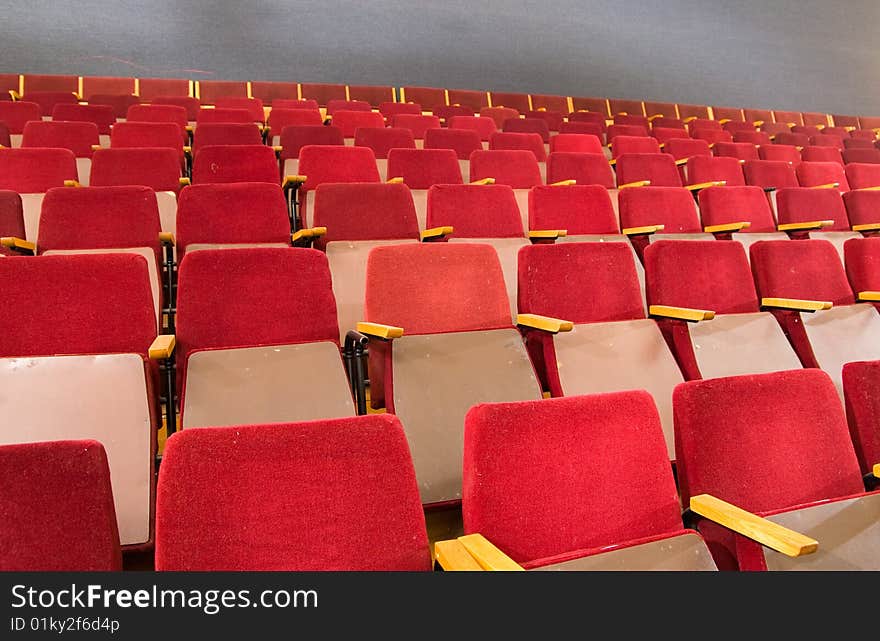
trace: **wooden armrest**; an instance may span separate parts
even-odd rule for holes
[[[401,184],[405,183],[403,177],[394,177],[387,179],[386,184]]]
[[[839,188],[840,184],[839,182],[835,182],[829,183],[819,185],[815,185],[810,187],[812,189],[834,189]]]
[[[719,124],[724,124],[731,121],[731,119],[725,118],[718,120]]]
[[[677,166],[681,166],[686,165],[689,159],[690,158],[682,158],[675,160],[675,165]]]
[[[170,245],[172,246],[175,245],[175,238],[173,232],[159,232],[159,240],[161,244]]]
[[[484,570],[497,571],[522,571],[523,568],[500,550],[484,537],[480,534],[470,534],[458,538],[466,550]]]
[[[183,146],[183,153],[188,156],[192,157],[192,150],[191,146]]]
[[[102,146],[99,144],[94,144],[90,146],[92,151],[97,151],[102,149]]]
[[[549,186],[570,186],[575,185],[577,184],[577,180],[573,179],[567,179],[569,180],[564,180],[555,182],[550,184]]]
[[[388,340],[401,337],[404,333],[404,329],[399,327],[369,322],[362,321],[357,323],[356,328],[359,333],[369,336]]]
[[[307,176],[303,175],[289,175],[284,177],[284,181],[282,187],[287,188],[291,186],[298,186],[304,184],[307,180]]]
[[[192,183],[191,182],[190,178],[186,177],[183,177],[179,178],[179,185],[182,187],[188,186]]]
[[[697,119],[697,116],[692,116],[682,119],[682,122],[685,124]]]
[[[696,322],[713,319],[715,315],[715,311],[662,305],[651,305],[649,308],[649,316],[683,320],[690,322]]]
[[[77,188],[81,186],[79,182],[76,180],[64,180],[62,184],[66,187],[72,187]]]
[[[795,299],[768,297],[761,299],[761,307],[765,307],[801,311],[813,312],[823,310],[831,309],[834,303],[827,301],[819,301],[799,299]]]
[[[651,185],[651,180],[643,180],[624,184],[622,185],[618,185],[618,190],[629,188],[649,186]]]
[[[327,227],[322,226],[318,227],[300,229],[291,236],[292,243],[300,240],[317,238],[327,234]]]
[[[880,463],[873,465],[872,473],[874,477],[880,478]]]
[[[185,125],[184,127],[185,131],[192,133],[194,130],[194,126],[192,125]]]
[[[663,117],[663,114],[654,114],[652,115],[647,117],[648,121],[651,122],[656,119],[659,118]]]
[[[857,298],[858,301],[871,302],[880,302],[880,291],[863,291],[858,293]]]
[[[495,185],[495,178],[484,178],[478,180],[472,181],[468,184],[475,185]]]
[[[781,224],[777,226],[777,231],[800,231],[815,230],[834,225],[834,220],[820,220],[818,221],[810,221]]]
[[[435,559],[440,566],[445,571],[482,571],[482,567],[477,562],[470,554],[461,542],[456,539],[454,540],[437,541],[434,547]]]
[[[872,223],[853,225],[852,230],[857,232],[874,231],[880,231],[880,222],[876,223]]]
[[[721,180],[719,181],[712,181],[688,185],[685,188],[690,191],[698,191],[705,188],[716,186],[726,186],[726,180]]]
[[[750,227],[751,223],[747,221],[739,222],[715,225],[711,225],[704,227],[704,232],[709,233],[739,232],[743,229]]]
[[[567,236],[567,230],[562,229],[560,230],[532,230],[528,232],[528,239],[554,239]]]
[[[35,243],[16,237],[2,237],[0,240],[0,245],[12,249],[20,251],[28,251],[34,254],[36,249]]]
[[[272,147],[276,154],[280,154],[283,150],[283,146],[279,145],[273,145]]]
[[[537,329],[551,333],[567,332],[573,330],[573,322],[535,314],[517,314],[516,321],[516,325]]]
[[[615,166],[617,162],[617,160],[616,158],[612,158],[608,160],[608,164],[611,166]]]
[[[765,121],[761,120],[756,120],[752,123],[754,127],[759,127],[763,125]]]
[[[624,228],[622,231],[623,234],[628,236],[647,235],[653,234],[664,229],[665,225],[653,225],[629,228]]]
[[[172,356],[176,342],[176,337],[172,334],[161,334],[155,338],[149,348],[148,352],[150,360],[161,360],[170,358]]]
[[[442,226],[440,227],[431,228],[420,232],[420,238],[423,242],[442,238],[453,234],[454,230],[453,226]]]
[[[749,512],[708,494],[702,494],[690,498],[690,508],[693,512],[772,549],[791,557],[797,557],[815,552],[819,542],[802,534]]]

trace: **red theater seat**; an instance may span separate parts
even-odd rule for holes
[[[277,106],[277,100],[297,100],[298,90],[297,83],[289,82],[261,81],[251,81],[251,95],[255,98],[259,98],[266,105],[272,107]]]
[[[191,81],[183,79],[153,78],[140,78],[138,95],[142,100],[149,101],[158,96],[191,96]]]
[[[150,101],[150,104],[157,105],[170,105],[182,107],[186,110],[188,121],[192,122],[196,121],[201,110],[201,102],[198,98],[187,96],[157,96]]]
[[[193,184],[243,182],[277,182],[279,174],[278,164],[274,151],[270,148],[260,144],[253,145],[217,145],[203,147],[193,159],[192,178]]]
[[[109,135],[111,127],[116,123],[116,116],[112,107],[107,105],[101,105],[59,104],[53,109],[52,116],[53,121],[89,122],[95,124],[98,128],[99,135]]]
[[[197,82],[195,90],[197,96],[203,104],[215,104],[216,99],[227,97],[233,97],[248,98],[248,89],[246,81],[219,80],[202,80]]]
[[[394,100],[394,89],[390,86],[348,85],[348,91],[349,99],[367,102],[374,107],[378,107],[381,103]]]

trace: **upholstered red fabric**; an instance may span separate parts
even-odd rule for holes
[[[668,128],[682,130],[682,129],[686,130],[686,126],[683,120],[676,117],[674,114],[670,116],[660,117],[655,117],[650,120],[652,130],[653,129],[664,128]]]
[[[713,154],[717,157],[730,157],[742,160],[757,160],[758,156],[757,149],[754,144],[746,142],[717,142],[713,148]]]
[[[646,180],[650,181],[651,186],[660,187],[682,187],[682,181],[674,160],[669,154],[662,153],[654,154],[629,153],[618,156],[616,165],[617,181],[620,185]]]
[[[157,96],[149,102],[154,105],[170,105],[183,107],[186,111],[188,120],[195,122],[201,109],[201,102],[198,98],[187,96]]]
[[[682,529],[678,499],[667,456],[657,410],[650,396],[644,390],[514,403],[482,404],[471,409],[465,420],[462,508],[465,532],[480,532],[519,563],[585,548],[596,548]]]
[[[644,108],[641,100],[623,99],[615,99],[611,98],[608,101],[611,114],[616,116],[622,114],[644,116]]]
[[[87,105],[75,104],[59,104],[53,109],[52,118],[55,121],[90,122],[93,123],[98,127],[98,132],[105,135],[109,134],[111,126],[116,123],[116,116],[112,107],[107,105],[97,105],[91,104]]]
[[[275,570],[292,571],[337,570],[431,570],[431,556],[414,470],[402,425],[394,415],[377,415],[286,424],[184,430],[171,437],[165,450],[157,493],[156,570]]]
[[[532,230],[565,229],[570,236],[596,234],[618,234],[620,230],[611,200],[606,188],[600,185],[577,184],[568,186],[534,186],[529,193],[529,227]]]
[[[615,176],[604,154],[598,153],[554,152],[549,155],[547,165],[547,184],[567,180],[576,180],[578,185],[600,185],[607,189],[615,189]]]
[[[836,249],[830,242],[823,240],[804,240],[797,243],[781,240],[755,243],[750,249],[752,267],[759,296],[798,299],[829,301],[836,305],[849,305],[855,302],[853,293]]]
[[[183,190],[178,201],[176,224],[178,261],[182,260],[188,244],[263,243],[290,243],[290,225],[287,204],[279,184],[243,182],[239,183],[194,185]]]
[[[69,440],[8,445],[0,446],[0,516],[0,543],[4,551],[0,558],[0,571],[110,571],[122,569],[122,560],[107,457],[103,446],[95,440]]]
[[[608,102],[606,98],[580,97],[572,97],[572,107],[575,112],[579,112],[583,111],[590,112],[598,112],[603,118],[610,117]]]
[[[147,264],[140,256],[128,254],[94,254],[29,257],[13,257],[0,259],[0,282],[6,303],[0,310],[0,354],[4,357],[43,356],[66,354],[136,353],[146,356],[149,346],[156,335],[156,318],[151,292]]]
[[[95,94],[105,94],[132,95],[135,91],[135,79],[131,77],[98,77],[82,76],[82,98],[87,101]]]
[[[444,105],[436,105],[432,107],[432,113],[439,118],[449,126],[451,118],[458,116],[472,117],[474,114],[474,110],[468,107],[464,107],[459,105]]]
[[[880,395],[876,394],[880,386],[880,361],[847,362],[842,369],[842,376],[846,410],[852,440],[861,471],[863,475],[870,474],[874,465],[880,460]]]
[[[23,193],[42,193],[53,187],[63,186],[65,180],[77,180],[78,176],[74,154],[69,149],[51,148],[36,148],[28,149],[0,148],[0,189],[8,189]]]
[[[459,160],[468,160],[472,152],[482,148],[480,136],[476,131],[464,129],[427,129],[424,135],[424,149],[450,149],[454,150]]]
[[[89,99],[89,105],[96,106],[94,105],[110,106],[113,110],[114,114],[116,118],[125,118],[129,107],[134,104],[138,104],[142,101],[139,96],[131,95],[97,94],[93,94]]]
[[[298,93],[297,83],[291,82],[267,81],[251,81],[251,95],[262,100],[265,105],[274,107],[277,106],[277,101],[286,99],[291,100],[296,100]]]
[[[620,224],[623,229],[661,224],[665,227],[657,234],[676,233],[700,233],[702,229],[691,192],[681,187],[650,187],[645,187],[621,190],[619,197]]]
[[[410,149],[416,149],[415,139],[410,129],[390,127],[386,128],[359,127],[355,132],[354,145],[371,148],[377,158],[387,158],[390,150],[395,148]]]
[[[678,103],[677,107],[680,118],[694,118],[709,119],[709,107],[702,105],[691,105]]]
[[[250,120],[254,122],[264,122],[266,118],[263,106],[263,102],[258,98],[251,98],[244,96],[233,97],[225,96],[223,97],[218,97],[213,101],[217,109],[243,109],[247,110],[250,116]]]
[[[732,136],[731,132],[723,130],[706,128],[704,127],[692,127],[690,131],[691,138],[703,140],[710,144],[715,144],[721,142],[732,142]]]
[[[421,115],[423,110],[422,105],[412,102],[406,102],[406,103],[386,101],[378,104],[378,111],[389,121],[396,115],[404,114],[417,115]]]
[[[495,249],[489,245],[474,243],[428,243],[375,247],[370,253],[367,264],[365,306],[365,320],[403,327],[407,335],[507,328],[511,326],[510,308],[500,264]]]
[[[854,164],[880,164],[880,150],[873,148],[870,141],[857,139],[846,141],[854,143],[859,142],[863,142],[869,145],[863,148],[854,147],[845,149],[842,154],[842,158],[845,165]],[[850,184],[851,188],[856,188]]]
[[[876,223],[880,223],[880,191],[854,190],[842,194],[847,211],[848,217],[852,225],[856,225]],[[880,177],[879,175],[877,185],[880,186]]]
[[[604,131],[606,129],[607,109],[603,106],[601,110],[579,111],[569,114],[569,121],[594,124],[600,125]]]
[[[846,165],[845,174],[849,184],[852,189],[861,189],[873,187],[880,187],[880,166],[868,163],[854,163]]]
[[[652,154],[657,154],[661,153],[659,143],[656,138],[650,137],[635,136],[617,135],[611,142],[612,157],[617,158],[621,155],[627,153]]]
[[[837,183],[839,191],[844,192],[850,189],[842,164],[837,162],[807,162],[806,156],[803,161],[796,167],[796,174],[800,185],[804,187],[809,187],[828,184]]]
[[[711,156],[711,149],[706,141],[696,139],[680,138],[677,138],[666,141],[663,151],[673,156],[676,160],[698,156]]]
[[[775,123],[770,123],[766,122],[759,127],[761,131],[773,137],[780,133],[787,133],[791,131],[791,124],[777,122]]]
[[[334,126],[310,125],[295,126],[289,125],[283,128],[280,135],[280,143],[282,147],[281,160],[292,158],[298,158],[303,147],[310,145],[320,145],[344,146],[344,137],[341,130]]]
[[[490,136],[489,145],[489,150],[527,150],[532,152],[538,162],[545,162],[547,156],[544,143],[540,135],[536,133],[523,133],[495,132]]]
[[[631,251],[625,242],[617,243],[568,243],[531,245],[520,249],[518,269],[518,308],[521,313],[534,313],[579,323],[605,322],[645,318],[641,291]]]
[[[676,456],[680,492],[685,506],[693,495],[709,493],[749,511],[764,512],[814,501],[862,493],[864,489],[837,390],[826,373],[815,368],[687,382],[678,386],[673,393]]]
[[[650,123],[648,118],[640,114],[634,114],[618,113],[614,115],[613,122],[617,125],[630,125],[641,126],[649,129]]]
[[[390,86],[348,85],[348,93],[350,100],[355,100],[369,103],[372,107],[377,107],[380,103],[394,99],[394,89]]]
[[[250,123],[254,122],[253,117],[248,109],[238,108],[222,108],[218,107],[213,109],[200,109],[196,120],[197,124],[212,123]]]
[[[841,137],[836,135],[821,133],[823,134],[815,134],[810,137],[810,145],[819,146],[828,146],[843,150],[843,141]]]
[[[871,130],[876,128],[880,128],[880,117],[860,116],[859,119],[859,127],[863,130]]]
[[[738,131],[733,134],[734,143],[748,143],[755,146],[771,144],[770,134],[764,131]]]
[[[5,237],[12,237],[25,238],[25,230],[23,216],[23,210],[21,197],[17,192],[9,190],[0,190],[0,236]]]
[[[334,100],[343,101],[347,100],[345,85],[339,84],[309,83],[300,83],[300,94],[303,99],[315,99],[321,106],[327,106],[329,102]]]
[[[314,226],[327,227],[327,234],[315,240],[314,247],[324,250],[330,241],[344,241],[402,239],[419,239],[419,229],[414,204],[408,187],[404,184],[337,183],[319,185],[315,191],[314,202]]]
[[[597,136],[600,140],[604,140],[606,127],[603,120],[602,124],[590,122],[572,121],[565,122],[560,125],[559,133],[584,134]]]
[[[727,119],[733,121],[744,121],[744,117],[742,109],[738,108],[713,106],[712,108],[715,121],[716,120],[720,120]]]
[[[743,166],[737,158],[721,156],[694,156],[689,158],[686,165],[687,171],[687,179],[689,184],[698,184],[717,181],[725,181],[726,186],[736,187],[745,185],[745,179],[743,173]]]
[[[644,111],[647,117],[659,117],[667,119],[679,119],[678,111],[674,103],[651,101],[644,101]]]
[[[494,106],[492,107],[484,107],[479,110],[479,116],[492,118],[499,130],[503,127],[504,123],[507,119],[519,118],[520,114],[520,111],[509,106]]]
[[[276,99],[273,103],[273,108],[292,109],[298,109],[319,110],[319,106],[317,101],[313,99],[295,99],[291,98],[289,99]]]
[[[600,154],[603,153],[602,143],[596,135],[579,134],[561,133],[551,137],[550,142],[550,153],[559,152],[594,153]]]
[[[774,110],[773,115],[776,123],[789,123],[793,125],[799,125],[803,124],[803,118],[800,112],[794,111],[784,111]]]
[[[11,134],[17,135],[22,133],[25,123],[31,121],[37,121],[41,120],[42,115],[40,106],[37,103],[24,101],[17,101],[15,102],[0,102],[0,122],[5,123]]]
[[[816,125],[826,126],[830,124],[829,118],[828,114],[812,112],[802,112],[803,125],[808,126],[818,126]]]
[[[320,126],[324,123],[320,113],[317,109],[313,110],[307,109],[284,109],[275,107],[271,110],[268,120],[269,130],[269,137],[280,136],[283,129],[288,126]]]
[[[783,161],[792,164],[798,164],[801,160],[801,154],[797,147],[792,145],[776,144],[760,146],[758,150],[760,160],[779,161]]]
[[[372,108],[370,104],[364,101],[335,99],[327,101],[326,113],[331,116],[335,116],[336,112],[343,111],[371,112]]]
[[[114,125],[110,138],[110,147],[114,149],[125,148],[172,148],[182,160],[184,142],[181,135],[179,125],[173,123],[139,122],[121,122]]]
[[[380,178],[372,150],[364,147],[353,147],[330,145],[305,145],[299,151],[299,173],[308,177],[304,186],[306,190],[311,190],[323,183],[338,182],[379,182]]]
[[[536,110],[545,109],[549,112],[555,111],[565,113],[569,113],[568,98],[564,96],[555,95],[531,94],[532,109]]]
[[[202,80],[198,82],[197,91],[199,97],[202,102],[206,104],[214,104],[223,97],[238,97],[247,99],[248,94],[247,81],[219,80]]]
[[[257,125],[253,123],[219,123],[202,123],[194,130],[192,149],[194,155],[206,146],[217,145],[262,145],[262,135]]]
[[[457,115],[447,119],[447,124],[450,129],[469,129],[477,132],[480,136],[481,140],[488,141],[490,135],[498,129],[493,118],[474,116],[461,116]]]
[[[138,148],[136,149],[103,149],[95,151],[93,155],[90,179],[90,186],[143,185],[158,191],[180,191],[181,163],[179,153],[169,148]]]
[[[87,122],[42,121],[32,121],[25,124],[21,144],[21,148],[58,148],[69,149],[77,158],[91,158],[93,153],[92,146],[99,144],[99,134],[97,126],[93,123]]]
[[[841,144],[844,138],[850,138],[850,133],[846,127],[839,127],[836,126],[832,127],[826,127],[821,130],[821,136],[835,136],[841,139]],[[829,138],[825,140],[829,146],[839,146]]]
[[[751,223],[749,227],[742,231],[749,233],[764,233],[776,231],[775,223],[768,200],[760,187],[752,186],[742,186],[736,187],[727,186],[723,187],[710,187],[699,191],[698,198],[703,226],[719,225],[746,221]]]
[[[687,132],[684,128],[667,128],[654,126],[651,131],[651,136],[656,139],[658,143],[663,144],[672,139],[684,139],[689,140],[689,136]]]
[[[543,142],[548,143],[550,138],[550,132],[548,124],[544,119],[536,118],[511,118],[504,121],[503,126],[503,131],[515,133],[535,133],[540,135]]]
[[[606,128],[606,141],[610,144],[616,136],[627,136],[648,137],[649,135],[648,127],[641,125],[634,125],[614,124]]]
[[[857,293],[865,291],[880,291],[880,238],[873,237],[869,238],[855,238],[847,240],[844,245],[845,267],[853,292]]]
[[[664,305],[712,310],[719,314],[758,312],[758,300],[747,256],[741,244],[732,242],[706,241],[671,241],[657,240],[645,249],[646,293],[648,305]]]
[[[803,147],[809,145],[809,134],[793,132],[782,132],[777,134],[774,140],[774,144],[795,146],[798,147]]]
[[[512,189],[505,185],[434,185],[428,190],[427,205],[427,228],[450,226],[454,229],[453,238],[491,238],[524,237],[524,232],[520,212]]]
[[[126,117],[126,121],[139,122],[172,122],[177,124],[183,129],[188,123],[187,110],[182,106],[164,104],[160,105],[156,104],[137,104],[129,107]]]
[[[202,147],[194,157],[192,169],[192,184],[209,183],[252,182],[272,182],[278,180],[279,172],[278,163],[273,149],[264,145],[216,145]]]
[[[840,193],[835,189],[788,188],[778,190],[776,196],[778,222],[782,224],[823,220],[834,220],[833,226],[822,228],[826,231],[848,231],[850,227],[845,206]]]
[[[25,100],[39,105],[43,116],[50,116],[54,108],[58,104],[74,104],[78,103],[78,97],[72,92],[30,91],[24,97]]]
[[[490,95],[492,106],[502,106],[515,109],[522,113],[530,110],[530,103],[528,94],[507,92],[501,92],[491,91]]]
[[[488,95],[486,91],[459,89],[447,89],[448,99],[449,105],[461,105],[470,108],[477,113],[483,106],[489,106]]]
[[[548,127],[551,132],[558,132],[564,121],[564,113],[568,112],[567,108],[563,111],[553,111],[531,110],[525,113],[525,117],[529,119],[540,119],[545,121]]]
[[[722,124],[722,129],[733,134],[740,131],[750,132],[755,131],[755,126],[749,122],[743,122],[732,120]]]
[[[433,115],[424,115],[420,114],[397,114],[392,117],[391,122],[391,126],[398,128],[405,128],[410,130],[414,138],[419,139],[425,139],[427,131],[439,129],[441,125],[439,116]]]
[[[693,134],[694,131],[700,129],[722,131],[722,125],[718,121],[709,119],[706,117],[697,117],[689,120],[686,123],[687,129]]]
[[[426,189],[435,184],[462,184],[461,170],[455,152],[448,149],[393,149],[388,154],[387,176],[392,177],[401,177],[406,185],[412,189]]]
[[[144,100],[150,100],[158,96],[186,96],[190,95],[190,81],[183,79],[155,78],[139,78],[139,96]]]
[[[369,111],[356,111],[343,110],[334,112],[332,121],[334,125],[342,130],[344,138],[353,138],[357,128],[366,127],[380,128],[385,126],[384,118],[380,113]]]
[[[832,162],[844,165],[841,150],[835,147],[827,146],[815,146],[811,145],[803,148],[801,152],[802,160],[806,162]]]
[[[436,88],[409,86],[404,86],[401,90],[401,100],[418,103],[429,108],[436,106],[447,104],[445,90],[441,88]]]
[[[4,123],[0,122],[0,145],[7,147],[11,147],[11,141],[10,134],[8,129]]]
[[[472,153],[470,159],[470,182],[490,177],[495,179],[496,184],[508,185],[516,189],[526,189],[542,184],[541,176],[537,162],[532,152],[521,150],[477,150]]]
[[[744,162],[743,168],[746,184],[767,188],[774,188],[778,189],[796,187],[800,186],[793,167],[790,163],[783,161],[753,160]]]

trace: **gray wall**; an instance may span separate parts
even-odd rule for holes
[[[55,0],[5,0],[0,17],[0,71],[96,75],[179,76],[194,78],[267,79],[372,84],[409,84],[615,97],[843,113],[880,114],[880,40],[876,35],[880,9],[878,0],[768,0],[669,0],[635,3],[622,0],[438,0],[431,2],[388,0],[339,1],[253,0],[238,2],[203,0],[87,0],[65,3]]]

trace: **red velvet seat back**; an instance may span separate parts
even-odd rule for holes
[[[536,186],[531,189],[529,195],[529,228],[534,230],[566,229],[569,236],[596,234],[616,234],[620,232],[616,215],[607,189],[601,185],[589,184],[577,184],[568,186]]]
[[[158,191],[172,191],[176,193],[180,188],[181,166],[180,153],[170,148],[143,148],[121,149],[99,149],[93,154],[90,181],[91,186],[143,185]]]
[[[436,184],[462,184],[461,171],[457,156],[454,151],[447,149],[394,149],[388,152],[387,174],[389,178],[401,177],[406,185],[412,189],[426,189]]]
[[[771,208],[762,188],[754,186],[741,186],[735,187],[726,186],[722,187],[710,187],[699,191],[698,198],[703,226],[710,226],[741,222],[750,222],[750,226],[742,231],[749,233],[760,233],[774,232],[776,228]]]
[[[680,174],[671,155],[663,153],[650,154],[634,153],[627,153],[617,158],[617,181],[619,185],[646,180],[651,181],[651,186],[660,187],[682,187]]]
[[[194,157],[192,171],[192,184],[209,183],[252,182],[278,182],[279,172],[278,163],[273,148],[260,144],[253,145],[218,145],[202,147]]]
[[[450,226],[454,229],[453,238],[523,238],[524,234],[520,212],[512,189],[505,185],[434,185],[428,190],[427,207],[427,228]]]
[[[32,121],[25,124],[21,144],[21,148],[61,148],[71,150],[77,158],[91,158],[93,153],[92,146],[99,144],[99,132],[96,124],[88,122],[38,121]]]
[[[0,148],[0,189],[7,189],[23,193],[42,193],[53,187],[63,186],[65,180],[78,180],[75,155],[69,150],[57,148],[32,148],[26,149]]]
[[[336,183],[328,183],[317,186],[314,196],[314,226],[327,227],[327,233],[316,240],[315,247],[323,250],[330,241],[357,241],[399,239],[419,239],[419,230],[414,203],[408,186],[404,184]]]
[[[750,249],[752,267],[759,296],[810,300],[829,301],[836,305],[849,305],[855,302],[853,293],[836,249],[830,242],[823,240],[805,240],[796,242],[782,241],[766,241],[753,244]]]
[[[619,197],[619,207],[621,226],[623,229],[661,224],[665,227],[657,233],[701,233],[702,229],[691,192],[683,188],[671,187],[655,187],[651,186],[621,190]]]
[[[540,172],[536,158],[532,152],[521,150],[478,150],[471,153],[470,164],[470,182],[490,177],[495,179],[496,184],[508,185],[516,189],[526,189],[542,184]]]
[[[824,227],[823,231],[846,231],[850,229],[845,206],[840,193],[835,189],[812,189],[803,187],[778,190],[776,197],[778,220],[780,224],[799,222],[808,222],[822,220],[833,220],[834,224],[829,227]]]
[[[311,190],[323,183],[342,182],[381,182],[372,150],[364,147],[353,147],[330,145],[306,145],[301,148],[299,154],[299,173],[307,176],[306,189]]]

